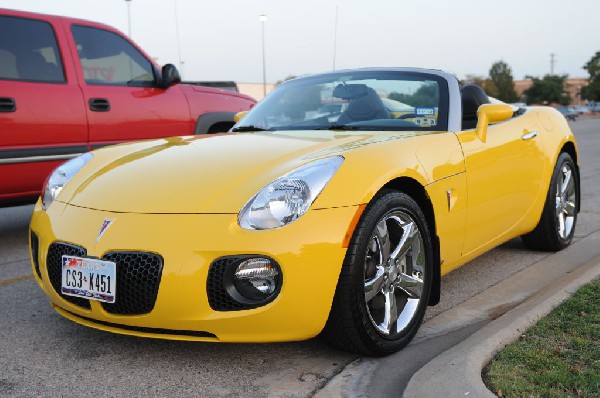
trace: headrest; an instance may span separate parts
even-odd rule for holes
[[[476,117],[477,111],[480,105],[491,103],[487,95],[483,89],[479,86],[474,84],[468,84],[461,87],[461,92],[463,112],[463,118]]]

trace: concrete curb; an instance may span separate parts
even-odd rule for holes
[[[351,397],[367,397],[368,395],[364,389],[368,384],[370,379],[377,368],[377,360],[370,358],[359,358],[346,365],[342,372],[334,377],[321,389],[315,393],[314,398],[328,398]]]
[[[581,261],[575,269],[556,279],[519,305],[488,324],[459,344],[439,355],[414,374],[404,392],[404,397],[436,397],[443,396],[447,398],[471,396],[478,397],[496,397],[485,386],[481,377],[481,371],[497,351],[518,338],[525,330],[551,311],[556,306],[569,297],[581,286],[600,276],[600,256],[597,251],[600,246],[600,233],[596,232],[581,240],[565,250],[549,257],[534,266],[556,267],[571,262],[574,255]]]
[[[534,264],[516,273],[459,305],[440,314],[423,324],[415,339],[405,350],[384,359],[361,358],[351,363],[320,390],[316,392],[315,398],[387,396],[391,391],[402,392],[395,380],[404,378],[406,370],[399,368],[394,361],[406,361],[405,353],[415,346],[421,346],[413,355],[428,356],[423,351],[438,350],[440,354],[425,362],[423,366],[413,374],[407,384],[401,384],[404,391],[404,397],[435,397],[494,396],[485,386],[481,378],[481,371],[497,351],[520,336],[524,330],[533,324],[584,284],[600,275],[600,230],[578,240],[565,250],[548,256]],[[483,326],[457,344],[446,350],[442,341],[455,333],[462,334],[479,324]]]

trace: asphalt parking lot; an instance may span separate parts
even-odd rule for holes
[[[84,395],[111,396],[249,396],[271,396],[304,397],[313,395],[349,364],[356,360],[357,356],[332,349],[317,339],[302,342],[273,344],[218,344],[179,342],[145,339],[111,334],[84,327],[62,318],[51,309],[46,298],[32,278],[27,246],[27,231],[32,205],[0,209],[0,306],[2,337],[0,345],[0,396],[75,396]],[[441,304],[428,310],[427,319],[431,319],[542,259],[549,254],[529,251],[517,238],[471,262],[444,278]],[[600,188],[597,183],[600,170],[600,119],[581,119],[571,124],[579,144],[581,169],[582,207],[576,232],[576,240],[600,229]],[[411,362],[410,350],[395,356],[398,361]]]

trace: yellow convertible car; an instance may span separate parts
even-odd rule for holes
[[[532,249],[557,251],[571,244],[579,208],[579,177],[576,141],[563,116],[552,108],[517,108],[491,101],[479,86],[462,86],[453,75],[439,71],[409,68],[342,70],[286,81],[246,115],[242,115],[231,132],[207,136],[174,137],[107,147],[77,156],[56,169],[49,177],[29,227],[33,275],[57,312],[75,322],[102,330],[145,337],[214,342],[269,342],[307,339],[320,334],[337,347],[369,355],[385,355],[401,349],[413,338],[421,323],[427,306],[439,302],[441,276],[517,235]],[[402,103],[402,112],[391,113],[384,101]],[[328,100],[344,106],[324,106]]]

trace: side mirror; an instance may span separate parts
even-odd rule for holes
[[[179,72],[176,67],[172,64],[167,64],[162,67],[161,79],[159,83],[159,87],[165,89],[175,84],[181,83],[181,78]]]
[[[478,121],[476,129],[476,133],[482,142],[486,142],[487,130],[489,124],[502,122],[511,119],[514,112],[512,107],[507,104],[482,104],[477,111]]]
[[[248,112],[249,111],[242,111],[235,114],[233,119],[234,121],[234,123],[238,123],[243,117],[245,117]]]

